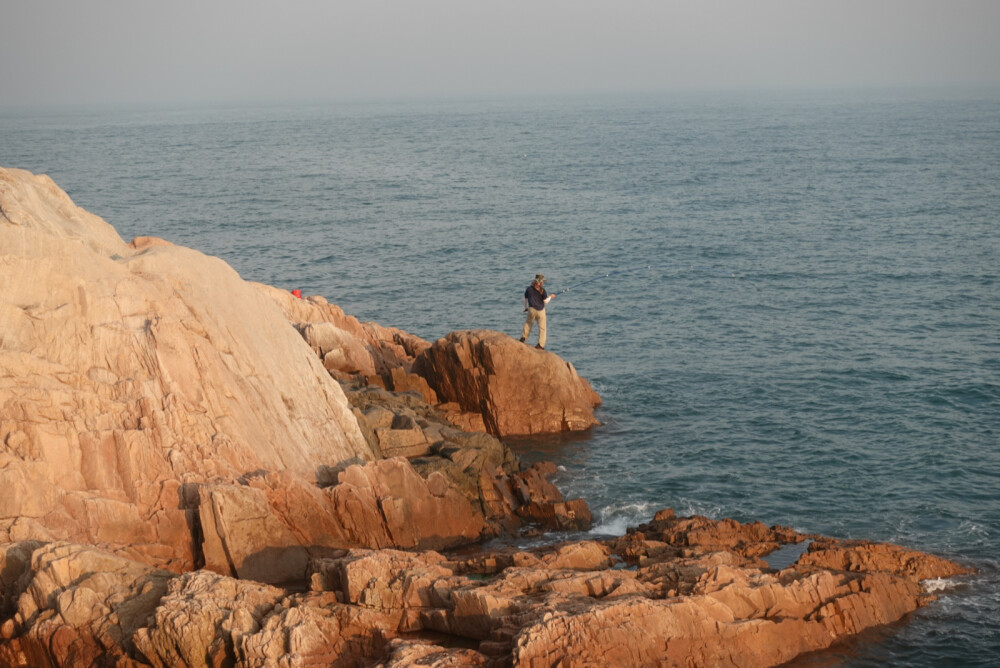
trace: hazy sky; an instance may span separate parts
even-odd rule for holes
[[[48,104],[219,102],[522,94],[567,92],[784,87],[830,87],[1000,84],[1000,0],[503,0],[245,0],[237,1],[189,0],[0,0],[0,106]]]

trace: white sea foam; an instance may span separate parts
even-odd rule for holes
[[[589,533],[594,536],[621,536],[625,534],[627,529],[652,520],[655,511],[659,509],[658,505],[651,502],[642,502],[638,503],[625,503],[613,504],[602,509],[598,512],[594,525]]]
[[[677,510],[677,514],[681,516],[692,516],[697,515],[707,517],[711,519],[717,519],[723,516],[723,507],[719,505],[710,505],[688,499],[680,499]]]
[[[943,578],[938,578],[920,581],[926,593],[934,593],[952,589],[957,586],[957,582],[951,579]]]
[[[965,519],[958,527],[958,532],[969,536],[973,536],[984,539],[989,539],[990,533],[988,529],[980,524],[966,520]]]

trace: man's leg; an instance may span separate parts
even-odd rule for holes
[[[531,329],[532,325],[536,311],[533,309],[529,308],[525,323],[522,329],[521,341],[525,341],[530,334]]]
[[[546,312],[544,310],[538,312],[537,319],[538,319],[539,327],[538,346],[544,348],[546,343]]]

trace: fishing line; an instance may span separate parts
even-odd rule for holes
[[[573,289],[586,284],[613,276],[623,274],[644,270],[654,269],[654,265],[642,265],[636,267],[621,269],[605,273],[574,284],[560,291],[552,294],[557,295],[561,295],[566,293]],[[656,268],[665,270],[678,269],[683,269],[695,271],[704,271],[723,275],[735,278],[736,274],[730,271],[718,269],[702,265],[678,264],[670,265],[655,265]]]
[[[665,271],[676,270],[698,271],[710,273],[729,278],[737,279],[741,278],[735,272],[725,269],[721,269],[704,265],[675,263],[666,265],[648,264],[614,270],[594,276],[582,281],[575,283],[564,289],[552,293],[552,296],[563,295],[582,286],[614,276],[622,275],[647,270],[656,269]],[[768,302],[761,290],[753,281],[749,281],[744,287],[747,285],[754,290],[757,296],[759,305],[774,310],[783,310],[781,307]],[[738,282],[742,284],[743,280]]]

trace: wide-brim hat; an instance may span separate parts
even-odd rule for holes
[[[546,277],[542,274],[538,273],[540,274],[536,274],[533,282],[539,283],[543,283],[546,281]]]

